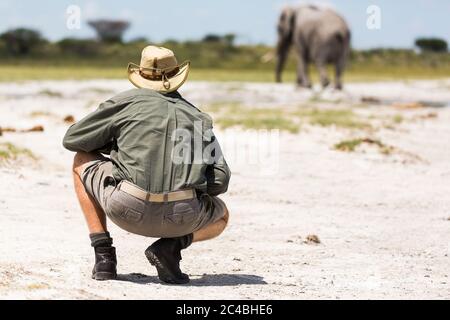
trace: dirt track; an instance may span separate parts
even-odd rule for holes
[[[153,240],[131,235],[111,225],[111,230],[118,253],[120,281],[96,282],[90,279],[93,256],[83,218],[72,190],[70,171],[72,155],[61,147],[61,139],[68,125],[62,118],[72,114],[77,120],[115,92],[131,88],[127,81],[66,81],[0,85],[0,126],[23,129],[43,124],[45,132],[4,132],[0,140],[30,149],[39,159],[20,158],[0,167],[0,298],[181,299],[285,298],[290,299],[335,298],[450,298],[450,234],[450,124],[450,109],[435,106],[450,105],[450,81],[397,83],[349,84],[344,93],[324,92],[311,99],[314,94],[307,91],[297,91],[290,85],[189,83],[181,93],[201,108],[213,103],[239,103],[243,106],[290,107],[299,103],[314,103],[316,107],[339,108],[356,106],[364,95],[380,99],[366,104],[361,112],[378,115],[402,114],[406,119],[392,128],[381,128],[369,133],[331,127],[304,125],[298,134],[280,133],[279,169],[276,175],[261,175],[245,163],[236,163],[234,150],[224,150],[233,172],[230,192],[223,196],[231,211],[231,222],[224,234],[215,240],[194,245],[183,253],[182,267],[193,278],[190,284],[176,287],[161,284],[142,253]],[[333,145],[346,138],[371,135],[400,151],[387,155],[379,153],[370,146],[353,154],[332,149]],[[407,105],[394,109],[392,102],[424,101],[435,107],[415,108]],[[316,244],[305,241],[309,234],[317,235],[322,243]],[[228,133],[216,129],[219,139]]]

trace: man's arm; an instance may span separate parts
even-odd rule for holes
[[[213,150],[215,160],[212,164],[208,165],[206,169],[207,187],[207,193],[212,196],[216,196],[226,192],[228,188],[229,181],[231,176],[231,172],[226,162],[222,152],[219,144],[215,136],[213,134],[211,141],[213,141],[214,151]]]
[[[206,170],[207,182],[207,193],[212,196],[216,196],[223,193],[227,192],[229,182],[231,175],[230,170],[224,158],[222,157],[223,161],[221,163],[217,163],[208,166]]]
[[[101,104],[98,109],[71,126],[66,133],[63,142],[63,146],[70,151],[78,151],[91,152],[103,148],[109,144],[110,144],[114,136],[114,117],[118,110],[115,106],[112,101],[108,100],[107,102]]]

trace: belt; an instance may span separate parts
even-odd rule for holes
[[[119,186],[119,190],[120,190],[139,199],[151,202],[171,202],[175,201],[192,199],[196,197],[195,189],[189,189],[170,192],[164,193],[152,193],[148,192],[137,186],[127,181],[123,180]]]

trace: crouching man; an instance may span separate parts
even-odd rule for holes
[[[128,78],[138,88],[121,93],[101,104],[98,109],[70,127],[64,137],[63,146],[69,150],[76,152],[73,167],[75,190],[89,228],[91,243],[95,251],[95,264],[92,274],[93,279],[100,280],[116,279],[117,274],[115,249],[108,231],[106,217],[126,231],[143,236],[161,238],[148,247],[145,254],[150,263],[156,267],[159,279],[167,283],[181,284],[189,282],[189,277],[180,270],[181,250],[187,248],[193,242],[211,239],[221,234],[227,224],[229,215],[225,203],[216,196],[227,191],[230,175],[230,171],[222,155],[217,141],[212,131],[212,122],[210,117],[182,98],[177,90],[186,80],[189,70],[189,61],[179,65],[172,51],[161,47],[147,46],[142,52],[140,66],[130,63],[128,67]]]

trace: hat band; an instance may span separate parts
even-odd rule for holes
[[[172,71],[168,72],[162,71],[162,74],[158,75],[152,74],[147,74],[140,70],[139,71],[140,76],[148,80],[159,81],[164,79],[162,78],[170,78],[174,76],[179,72],[180,69],[177,65]]]

